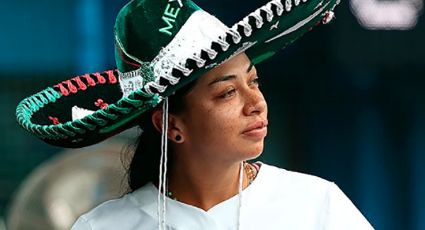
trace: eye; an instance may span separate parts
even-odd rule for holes
[[[236,94],[236,90],[235,88],[231,88],[227,90],[222,94],[221,93],[220,98],[228,98]]]
[[[254,86],[259,87],[260,83],[260,81],[257,75],[256,77],[255,77],[251,80],[249,84],[250,86]]]

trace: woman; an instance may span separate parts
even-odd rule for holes
[[[143,131],[130,168],[130,185],[132,192],[119,199],[106,202],[79,218],[72,229],[325,229],[371,229],[372,227],[351,202],[334,184],[315,177],[287,171],[261,163],[244,163],[261,155],[267,130],[267,105],[258,86],[258,79],[254,65],[271,56],[275,50],[292,42],[318,22],[328,23],[332,16],[331,10],[336,6],[337,1],[272,1],[252,13],[230,29],[189,1],[166,1],[140,0],[131,2],[123,8],[117,18],[115,33],[118,74],[113,71],[80,76],[64,82],[24,100],[18,108],[18,120],[23,127],[36,134],[49,143],[67,147],[78,147],[90,145],[137,124],[141,126]],[[72,108],[72,122],[62,113]],[[44,124],[49,120],[53,121],[53,125]],[[58,106],[64,108],[59,113]]]
[[[334,184],[315,177],[287,171],[261,163],[244,163],[242,176],[243,196],[243,203],[238,217],[240,163],[257,157],[261,154],[267,130],[267,105],[259,88],[256,70],[246,55],[242,53],[205,74],[189,89],[184,94],[175,96],[181,100],[178,109],[170,110],[168,136],[172,149],[169,153],[173,159],[169,166],[166,226],[172,229],[236,229],[240,224],[240,229],[371,229],[370,225],[348,199]],[[162,109],[156,108],[151,114],[152,129],[144,128],[148,133],[143,133],[131,167],[130,186],[134,191],[120,199],[105,203],[80,218],[73,229],[134,229],[156,229],[158,221],[156,201],[158,181],[155,164],[147,164],[143,154],[149,154],[147,158],[155,154],[143,151],[143,147],[155,146],[155,140],[143,137],[156,135],[156,142],[160,145],[160,135],[162,124]],[[139,180],[141,175],[153,175],[153,178],[146,178],[145,184]],[[170,106],[174,104],[170,99]]]

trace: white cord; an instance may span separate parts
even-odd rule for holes
[[[162,188],[163,186],[163,214],[164,230],[165,228],[166,217],[165,219],[166,212],[166,193],[168,190],[166,186],[167,186],[167,171],[168,151],[168,101],[168,97],[166,97],[163,103],[164,103],[163,110],[163,138],[163,144],[164,148],[163,150],[164,158],[164,162],[163,183]]]
[[[237,229],[240,230],[241,228],[241,217],[242,201],[242,197],[243,179],[243,168],[244,170],[243,160],[240,164],[239,179],[239,194],[238,192],[239,199],[238,214]]]
[[[158,226],[158,229],[161,230],[162,228],[161,203],[161,196],[162,184],[162,180],[163,174],[162,176],[163,162],[163,156],[162,145],[161,148],[161,152],[159,168],[159,175],[158,188],[157,205]],[[162,138],[161,141],[162,143]]]
[[[158,214],[157,212],[158,218],[158,229],[165,230],[166,216],[166,195],[167,187],[166,189],[167,183],[167,167],[168,135],[168,97],[165,97],[163,103],[162,125],[161,146],[161,152],[159,170],[158,194],[157,208]],[[160,196],[162,192],[162,197]],[[161,206],[163,207],[161,211]],[[162,200],[162,204],[161,203]]]

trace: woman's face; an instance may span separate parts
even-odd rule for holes
[[[184,148],[195,154],[205,160],[240,161],[255,158],[263,151],[263,147],[264,139],[267,133],[267,104],[259,88],[256,70],[246,55],[243,53],[236,56],[224,63],[208,72],[198,80],[194,87],[186,96],[186,109],[178,115],[182,122],[182,129],[184,137]]]

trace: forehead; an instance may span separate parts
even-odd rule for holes
[[[246,73],[247,68],[251,65],[251,62],[245,53],[242,53],[235,56],[223,63],[204,74],[199,80],[200,84],[202,82],[208,82],[219,76],[235,75],[239,75],[245,73]]]

